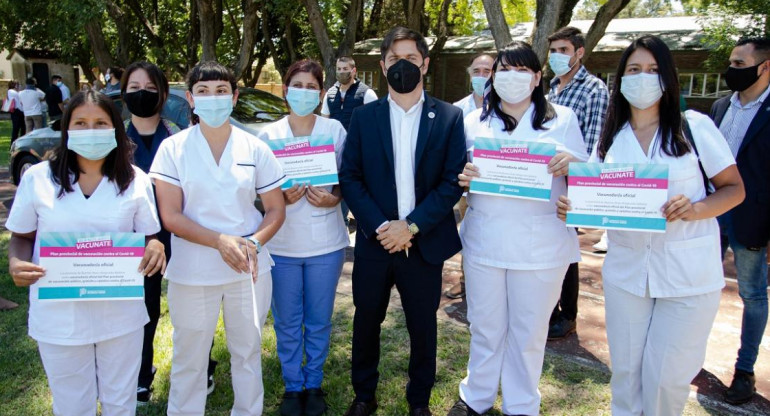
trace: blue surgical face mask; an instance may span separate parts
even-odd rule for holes
[[[483,97],[486,84],[489,78],[480,76],[472,76],[471,81],[473,92],[478,96]]]
[[[72,151],[85,158],[91,160],[99,160],[105,158],[111,151],[117,147],[117,143],[115,135],[115,128],[111,129],[97,129],[75,130],[69,130],[68,135],[67,148]]]
[[[320,102],[320,90],[316,90],[288,87],[288,91],[286,95],[286,100],[294,113],[299,116],[305,116],[311,114],[318,106]]]
[[[573,68],[577,61],[572,65],[569,63],[572,58],[573,57],[568,55],[554,52],[549,54],[549,65],[553,71],[556,76],[561,76],[566,74]]]
[[[194,106],[193,113],[199,116],[200,120],[207,125],[214,128],[222,126],[228,119],[233,110],[233,102],[232,104],[233,95],[198,96],[193,96]]]

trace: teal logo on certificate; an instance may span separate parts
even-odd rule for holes
[[[144,254],[145,235],[137,233],[84,233],[67,232],[63,233],[38,233],[40,243],[39,262],[47,271],[45,277],[39,280],[37,285],[39,301],[52,301],[126,300],[144,299],[144,277],[137,270]]]
[[[473,164],[478,167],[481,174],[481,178],[475,178],[471,181],[469,189],[471,193],[545,201],[550,201],[553,174],[547,173],[547,165],[556,153],[556,145],[552,143],[535,142],[486,138],[479,137],[474,140]]]
[[[331,135],[317,135],[311,136],[269,140],[268,144],[281,165],[288,179],[282,186],[282,189],[287,189],[297,184],[307,184],[315,186],[324,186],[338,184],[338,172],[333,139]]]
[[[568,195],[573,209],[567,213],[566,224],[569,226],[663,233],[666,229],[666,221],[660,209],[668,199],[668,164],[627,164],[571,163],[569,167],[568,186]]]

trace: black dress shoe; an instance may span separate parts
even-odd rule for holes
[[[431,411],[430,411],[429,407],[422,407],[420,408],[410,408],[410,416],[433,416]]]
[[[327,405],[324,398],[325,394],[322,389],[318,388],[314,389],[309,389],[305,390],[305,405],[304,416],[319,416],[324,414],[327,410]]]
[[[564,338],[570,334],[576,332],[576,320],[568,320],[560,317],[556,322],[549,326],[548,334],[547,339],[552,340],[560,339]]]
[[[736,370],[731,385],[725,393],[724,400],[730,404],[737,405],[745,403],[751,400],[756,391],[755,384],[755,375],[741,370]]]
[[[303,416],[303,405],[302,401],[303,397],[303,392],[292,391],[294,392],[284,392],[283,399],[280,405],[279,410],[281,416]]]
[[[373,414],[376,410],[378,406],[376,399],[371,401],[366,402],[354,401],[350,406],[344,415],[345,416],[368,416]]]
[[[459,399],[448,412],[447,416],[481,416],[471,408],[461,399]]]

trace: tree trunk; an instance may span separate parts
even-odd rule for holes
[[[130,24],[124,11],[124,10],[112,1],[106,1],[106,3],[108,14],[113,21],[117,30],[118,36],[116,51],[116,60],[121,67],[126,67],[131,63],[131,59],[129,55],[130,40],[132,37]]]
[[[197,0],[190,0],[190,28],[187,35],[186,68],[185,74],[181,74],[184,76],[198,61],[198,57],[197,50],[201,40],[200,37],[200,22],[197,4]]]
[[[109,67],[113,65],[113,59],[105,42],[99,17],[94,17],[85,24],[86,33],[89,40],[94,57],[101,72],[105,73]]]
[[[364,38],[371,38],[376,36],[379,26],[379,22],[381,17],[384,0],[375,0],[369,17],[368,26],[364,33]]]
[[[573,13],[575,7],[580,0],[564,0],[563,4],[560,11],[558,20],[555,29],[557,30],[563,27],[568,26],[571,20]]]
[[[214,0],[214,23],[215,35],[216,39],[220,38],[222,34],[224,29],[223,16],[223,0]]]
[[[202,50],[201,61],[215,61],[217,58],[216,48],[217,36],[216,14],[214,8],[213,0],[196,0],[199,18],[200,32],[200,39]]]
[[[328,88],[333,84],[335,77],[335,52],[328,34],[327,27],[319,6],[318,0],[303,0],[306,7],[310,23],[318,45],[322,58],[326,74],[325,86]],[[352,31],[355,32],[355,24]]]
[[[253,52],[257,37],[259,19],[258,15],[259,5],[259,0],[243,0],[242,6],[243,8],[243,15],[241,43],[239,57],[234,67],[234,72],[236,79],[241,79],[245,71],[249,70],[249,66],[253,60]]]
[[[280,59],[280,55],[272,39],[269,26],[269,22],[273,19],[270,13],[264,2],[261,9],[262,15],[261,28],[263,36],[264,44],[267,48],[272,59],[275,67],[282,79],[287,69],[283,65]]]
[[[425,8],[425,0],[403,0],[404,10],[406,18],[406,27],[421,33],[425,32],[423,27]]]
[[[541,65],[545,62],[548,52],[548,45],[547,37],[555,31],[561,7],[564,0],[537,0],[537,7],[535,24],[531,38],[531,44],[540,61]]]
[[[438,19],[436,31],[436,40],[430,50],[429,56],[431,61],[431,65],[435,71],[436,69],[440,54],[443,50],[445,44],[448,38],[448,13],[452,0],[443,0],[442,5]]]
[[[608,25],[613,18],[629,4],[630,0],[608,0],[599,10],[593,22],[586,35],[585,53],[583,59],[585,63],[595,47],[604,35]]]
[[[245,85],[249,87],[254,87],[258,82],[263,68],[266,62],[268,55],[268,48],[263,48],[258,52],[257,63],[256,67],[252,73],[252,78]]]
[[[163,40],[156,31],[153,24],[157,24],[157,0],[154,2],[153,18],[155,23],[151,23],[143,12],[138,0],[124,0],[125,2],[140,22],[142,29],[155,47],[162,48],[164,44]]]
[[[356,39],[356,34],[359,23],[359,18],[361,15],[363,8],[363,0],[351,0],[347,14],[345,34],[338,48],[337,57],[342,56],[348,56],[352,55],[353,50]]]
[[[506,23],[500,0],[483,0],[485,12],[495,43],[496,49],[500,50],[506,45],[511,42],[511,37],[507,23]]]

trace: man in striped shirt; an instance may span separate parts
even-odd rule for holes
[[[567,26],[558,30],[549,37],[549,65],[556,76],[551,80],[548,98],[549,102],[569,107],[576,113],[588,154],[592,152],[595,143],[598,139],[605,119],[609,99],[607,87],[602,80],[590,74],[582,64],[582,58],[585,53],[585,38],[579,29]],[[563,338],[576,330],[577,307],[579,287],[579,271],[577,263],[572,263],[565,276],[560,299],[552,314],[548,335],[549,340]]]

